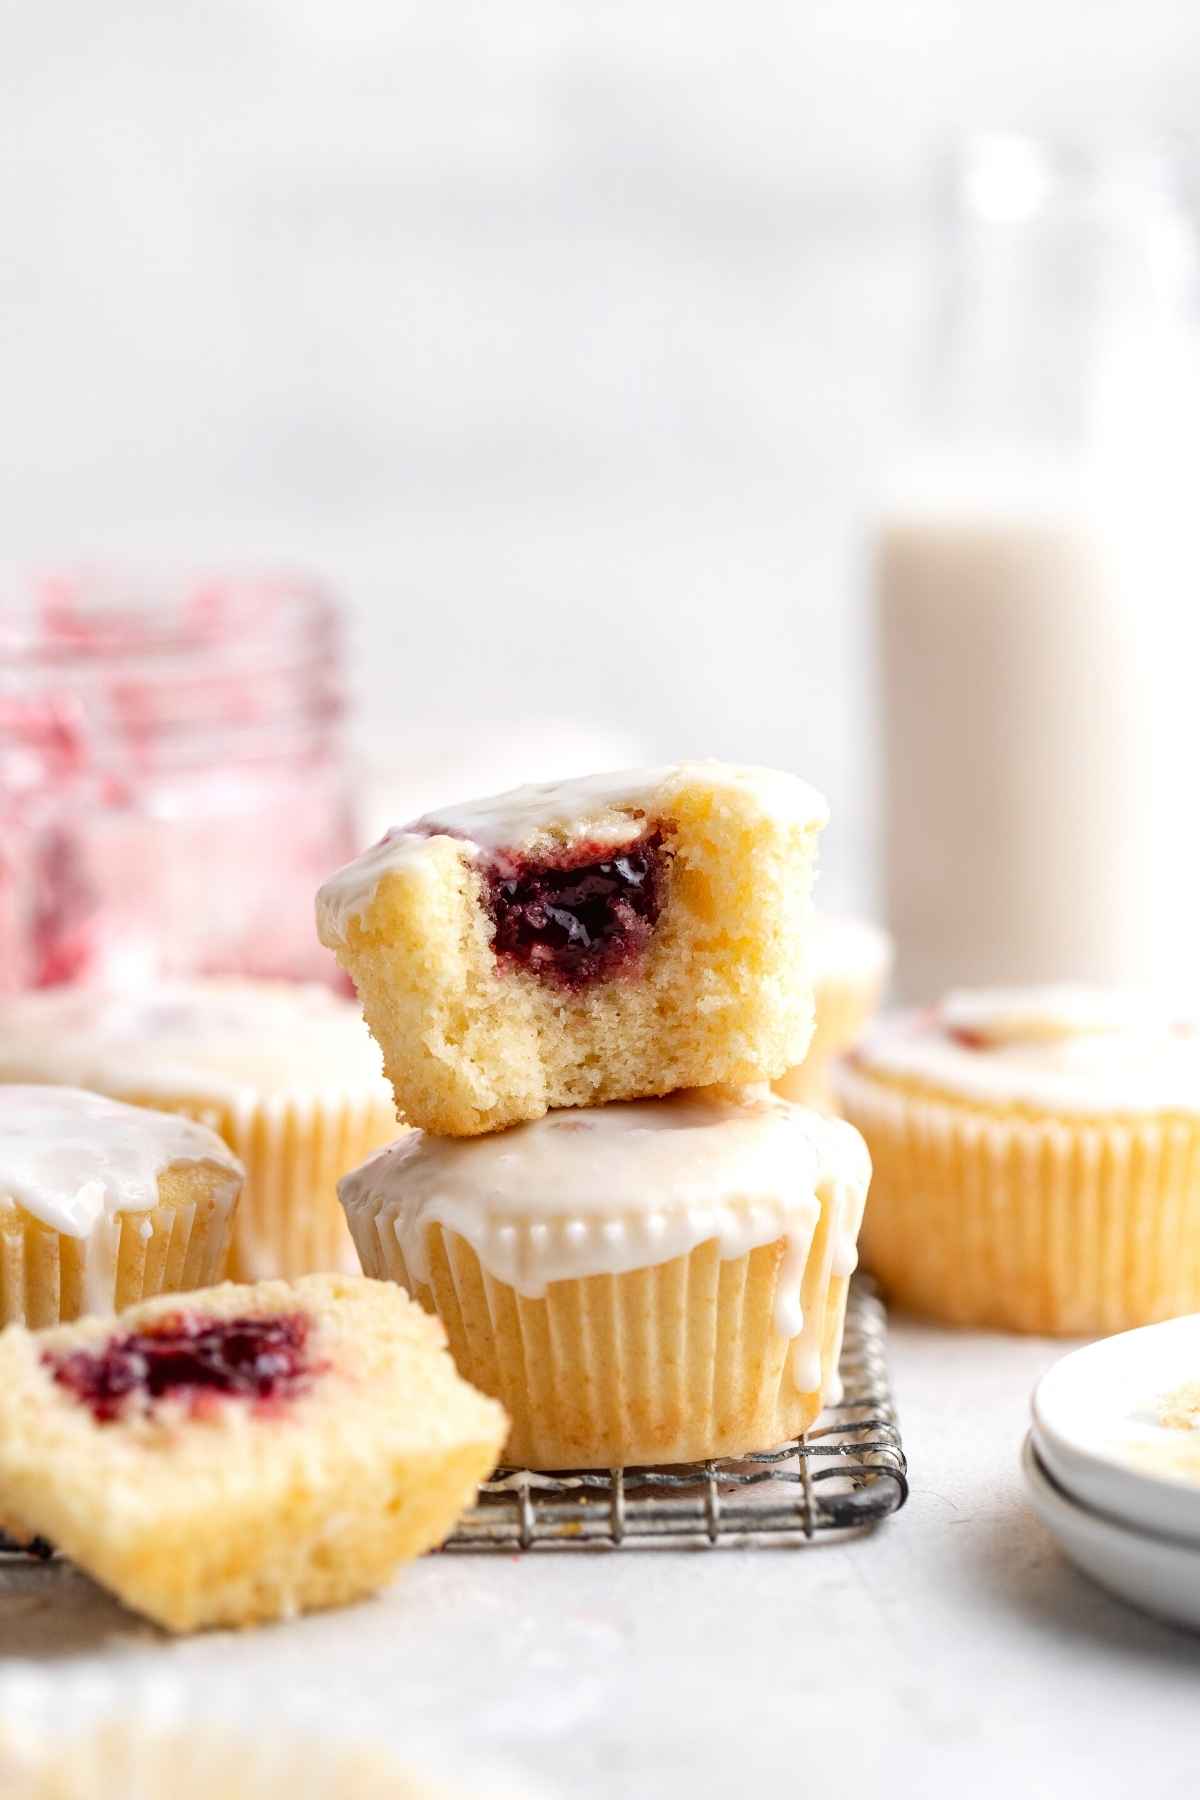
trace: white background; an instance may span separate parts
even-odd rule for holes
[[[0,24],[0,522],[6,554],[46,559],[94,552],[299,561],[328,575],[351,607],[362,732],[378,760],[451,763],[446,738],[464,726],[503,778],[590,755],[528,721],[570,718],[622,749],[753,757],[799,768],[834,800],[823,893],[830,904],[872,900],[874,817],[863,533],[873,488],[901,424],[921,319],[921,241],[930,155],[953,131],[972,126],[1046,125],[1121,140],[1190,125],[1200,101],[1200,24],[1190,0],[1013,0],[1001,7],[947,0],[749,0],[745,3],[393,0],[39,0],[5,9]],[[506,729],[526,722],[507,758]]]

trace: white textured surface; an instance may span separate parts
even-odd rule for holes
[[[432,1557],[408,1572],[382,1601],[248,1635],[218,1634],[171,1644],[127,1616],[66,1567],[0,1572],[0,1656],[24,1655],[77,1674],[102,1666],[130,1675],[153,1669],[185,1681],[198,1714],[232,1688],[259,1700],[265,1722],[283,1701],[311,1708],[313,1720],[347,1711],[389,1743],[442,1741],[445,1762],[503,1760],[574,1800],[708,1800],[776,1777],[794,1790],[919,1795],[922,1800],[1066,1800],[1126,1800],[1152,1777],[1155,1791],[1189,1793],[1195,1776],[1195,1697],[1200,1676],[1200,1642],[1125,1609],[1066,1566],[1025,1502],[1018,1465],[1032,1385],[1065,1347],[1047,1341],[952,1335],[910,1326],[893,1329],[893,1364],[915,1488],[907,1510],[868,1541],[775,1552]]]

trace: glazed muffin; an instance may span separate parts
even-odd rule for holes
[[[114,1323],[91,1319],[36,1335],[14,1325],[0,1334],[0,1518],[10,1532],[51,1542],[126,1604],[175,1632],[216,1624],[244,1624],[347,1602],[381,1587],[398,1565],[442,1540],[496,1462],[507,1427],[501,1408],[460,1380],[446,1352],[444,1331],[394,1286],[351,1276],[326,1275],[245,1287],[230,1284],[132,1309]]]
[[[827,1112],[837,1110],[832,1083],[832,1063],[857,1043],[880,1005],[893,962],[893,944],[887,933],[867,920],[818,912],[814,919],[812,960],[815,994],[815,1028],[805,1062],[788,1071],[774,1086],[786,1099]]]
[[[228,1271],[239,1280],[356,1267],[335,1195],[338,1177],[396,1134],[394,1109],[376,1049],[354,1005],[315,985],[213,978],[120,994],[89,989],[50,989],[0,1001],[0,1081],[68,1082],[135,1104],[182,1113],[216,1129],[245,1166],[246,1180]]]
[[[465,1137],[540,1117],[549,1109],[666,1093],[678,1088],[775,1078],[803,1057],[811,1035],[810,896],[817,835],[827,816],[824,801],[798,779],[777,772],[698,762],[529,788],[444,810],[388,837],[324,885],[318,898],[319,933],[354,979],[404,1119],[429,1131]]]
[[[226,1260],[242,1178],[241,1165],[215,1133],[191,1120],[116,1103],[96,1094],[55,1086],[0,1085],[0,1324],[21,1323],[40,1328],[89,1313],[110,1314],[149,1296],[204,1286],[218,1278]]]
[[[886,1021],[837,1069],[839,1103],[867,1140],[876,1170],[863,1238],[863,1258],[893,1299],[932,1318],[962,1325],[1065,1334],[1114,1332],[1200,1308],[1200,1033],[1144,998],[1097,989],[1053,989],[952,994],[937,1010]]]
[[[835,1386],[847,1287],[869,1174],[866,1150],[850,1126],[788,1105],[765,1086],[751,1090],[715,1090],[550,1114],[489,1137],[457,1140],[412,1133],[343,1180],[340,1191],[364,1270],[397,1281],[443,1319],[455,1360],[466,1378],[502,1400],[512,1420],[506,1460],[542,1470],[680,1462],[770,1447],[806,1430]]]
[[[279,1800],[283,1794],[290,1800],[454,1800],[463,1793],[410,1773],[383,1754],[353,1750],[314,1738],[214,1731],[209,1726],[163,1730],[133,1720],[64,1735],[60,1726],[35,1743],[25,1731],[7,1730],[0,1718],[0,1791],[6,1800],[165,1800]]]

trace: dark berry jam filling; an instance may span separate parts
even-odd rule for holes
[[[202,1411],[206,1399],[229,1396],[266,1404],[283,1401],[305,1391],[317,1370],[308,1353],[310,1320],[304,1313],[214,1320],[199,1314],[173,1316],[154,1330],[115,1336],[98,1352],[45,1353],[43,1359],[57,1381],[104,1423],[118,1419],[131,1396],[150,1402],[176,1396]]]
[[[645,950],[663,908],[670,851],[662,829],[656,829],[619,848],[588,842],[548,861],[510,853],[499,857],[487,877],[487,901],[494,928],[493,947],[501,962],[524,967],[550,982],[573,989],[629,969]]]

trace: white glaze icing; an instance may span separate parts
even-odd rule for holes
[[[825,914],[818,909],[814,915],[812,962],[816,983],[839,984],[853,982],[882,983],[890,970],[893,958],[893,941],[883,928],[867,920],[840,914]]]
[[[349,921],[366,911],[382,878],[395,870],[417,866],[431,839],[451,837],[471,856],[527,848],[540,837],[551,836],[565,844],[584,840],[613,845],[628,842],[646,818],[669,817],[673,799],[688,784],[740,792],[768,814],[815,830],[827,823],[828,809],[823,797],[797,777],[774,769],[700,761],[594,775],[568,781],[529,785],[499,795],[438,809],[407,827],[394,830],[323,884],[316,907],[325,942],[343,942]]]
[[[379,1053],[356,1006],[318,985],[215,978],[164,984],[151,989],[117,992],[86,988],[49,989],[0,1000],[0,1081],[45,1081],[119,1094],[193,1096],[235,1103],[275,1096],[359,1094],[376,1090],[384,1104],[391,1104]]]
[[[158,1178],[170,1166],[208,1163],[225,1172],[217,1197],[232,1208],[240,1188],[243,1168],[221,1139],[206,1127],[178,1115],[149,1111],[65,1086],[0,1084],[0,1193],[53,1230],[87,1243],[84,1261],[85,1302],[89,1311],[111,1311],[122,1213],[150,1211],[159,1203]]]
[[[851,1061],[862,1068],[991,1105],[1018,1105],[1070,1114],[1176,1112],[1200,1115],[1200,1032],[1195,1021],[1174,1015],[1151,995],[1080,987],[952,993],[937,1011],[898,1015],[881,1022],[857,1049]]]
[[[363,1214],[394,1231],[406,1265],[416,1282],[428,1279],[427,1230],[435,1222],[467,1240],[488,1272],[527,1297],[540,1297],[551,1282],[603,1273],[616,1274],[665,1263],[715,1239],[724,1260],[784,1238],[787,1244],[777,1286],[776,1327],[792,1344],[793,1379],[807,1392],[819,1386],[819,1317],[808,1330],[800,1301],[803,1280],[822,1206],[830,1207],[828,1250],[833,1273],[848,1276],[855,1267],[857,1231],[871,1168],[865,1146],[851,1126],[795,1106],[758,1087],[744,1090],[712,1090],[561,1112],[489,1136],[460,1141],[412,1132],[342,1179],[338,1190],[353,1228]]]

